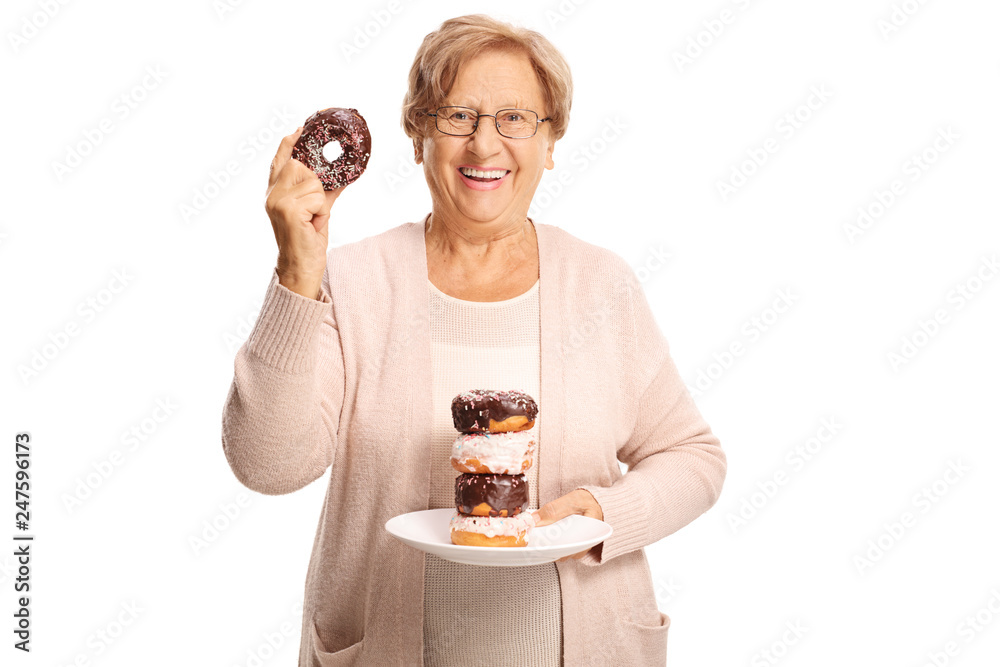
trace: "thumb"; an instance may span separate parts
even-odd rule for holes
[[[279,174],[285,165],[290,161],[293,148],[302,133],[303,127],[299,127],[295,132],[283,138],[279,145],[275,158],[271,161],[268,183],[268,190],[274,187]]]

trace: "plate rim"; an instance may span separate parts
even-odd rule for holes
[[[523,547],[516,547],[516,553],[533,552],[544,555],[546,549],[562,549],[577,546],[583,547],[596,545],[610,538],[614,531],[613,527],[608,523],[602,520],[578,514],[573,514],[563,518],[575,516],[580,517],[585,520],[598,522],[605,527],[608,533],[596,541],[587,540],[554,546],[533,546],[529,544]],[[481,554],[498,553],[514,553],[511,547],[486,547],[466,545],[457,545],[453,543],[434,543],[422,542],[428,544],[456,549],[460,552],[473,552]],[[405,538],[389,529],[389,523],[406,516],[434,512],[455,512],[454,508],[431,508],[433,509],[417,510],[394,516],[387,520],[383,526],[385,531],[395,538],[401,541],[413,538]],[[557,523],[559,521],[540,527],[546,528]],[[425,548],[419,550],[429,553]],[[537,509],[524,511],[537,511]]]

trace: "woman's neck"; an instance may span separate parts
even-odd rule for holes
[[[425,237],[427,252],[428,279],[441,291],[457,298],[472,301],[497,301],[509,299],[524,293],[538,280],[539,262],[536,232],[532,223],[525,218],[521,223],[489,233],[471,231],[466,228],[446,225],[431,214],[425,226]]]
[[[425,224],[425,238],[428,256],[441,266],[448,267],[448,271],[461,274],[502,272],[537,262],[537,244],[534,227],[526,218],[508,223],[493,224],[477,226],[455,222],[432,213]]]

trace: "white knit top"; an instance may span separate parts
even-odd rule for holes
[[[507,665],[530,667],[559,667],[561,663],[561,593],[555,563],[511,568],[457,564],[427,553],[425,557],[424,600],[424,664],[428,667],[465,667]],[[455,395],[469,389],[514,389],[526,392],[538,402],[539,412],[534,429],[544,417],[545,408],[540,396],[540,339],[538,281],[527,292],[508,300],[496,302],[471,302],[446,295],[428,280],[430,295],[430,323],[433,374],[430,509],[455,507],[454,482],[458,474],[450,465],[451,446],[458,434],[453,425],[450,406]],[[529,489],[529,504],[523,511],[538,508],[538,454],[533,465],[526,473]],[[545,443],[537,442],[539,452]]]

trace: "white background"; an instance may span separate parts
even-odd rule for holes
[[[664,267],[640,275],[677,363],[729,457],[729,474],[717,506],[683,530],[647,548],[661,608],[671,616],[670,666],[851,665],[994,665],[1000,650],[997,387],[1000,280],[990,265],[1000,251],[996,197],[1000,4],[985,0],[961,2],[765,0],[667,3],[655,10],[639,2],[401,2],[299,2],[50,3],[16,0],[4,4],[2,56],[4,212],[0,224],[4,364],[0,498],[4,498],[0,573],[4,664],[206,665],[294,665],[298,647],[302,589],[326,480],[282,498],[260,496],[239,486],[222,455],[219,421],[236,350],[256,316],[277,252],[262,204],[268,165],[279,140],[319,107],[352,105],[363,112],[375,138],[369,170],[336,204],[330,242],[338,246],[423,217],[430,200],[398,122],[406,75],[421,38],[450,16],[482,10],[542,31],[563,51],[574,72],[572,122],[536,197],[533,217],[618,252],[639,270],[657,251],[671,254]],[[32,434],[32,654],[13,650],[13,437],[21,430]],[[559,169],[573,182],[553,196]],[[859,206],[877,213],[858,226]],[[724,198],[719,183],[740,184]]]

